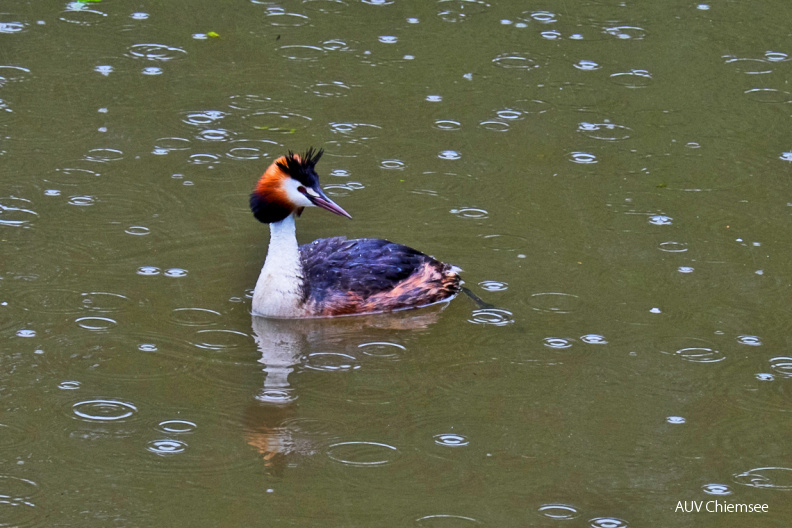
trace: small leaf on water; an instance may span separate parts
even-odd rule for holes
[[[220,36],[217,32],[211,31],[207,33],[207,36],[214,38],[218,38]]]
[[[667,186],[667,184],[665,183],[661,183],[656,185],[657,188],[666,188]]]

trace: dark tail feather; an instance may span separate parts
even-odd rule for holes
[[[477,305],[478,309],[490,309],[494,308],[494,305],[488,303],[483,300],[466,287],[462,286],[461,291],[463,292]]]

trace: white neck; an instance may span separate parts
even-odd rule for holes
[[[279,222],[270,224],[270,231],[271,235],[267,255],[255,287],[252,304],[253,313],[259,315],[267,317],[298,317],[302,315],[302,292],[303,278],[296,233],[294,214],[290,214],[287,218]]]

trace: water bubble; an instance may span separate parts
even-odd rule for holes
[[[709,483],[702,486],[702,490],[709,495],[724,496],[730,495],[733,493],[731,489],[728,485],[722,484],[713,483]]]
[[[141,351],[144,352],[156,352],[158,349],[157,345],[152,343],[140,343],[137,348]]]
[[[149,18],[149,14],[144,12],[135,12],[130,15],[131,19],[138,20],[145,20]]]
[[[750,335],[739,335],[736,341],[740,344],[751,346],[761,346],[762,344],[761,340],[758,336]]]
[[[603,336],[596,334],[588,334],[580,337],[581,341],[588,344],[607,344],[608,342]]]
[[[672,225],[673,218],[665,215],[653,215],[648,218],[648,221],[650,224],[662,226],[668,225]]]
[[[186,450],[187,444],[179,440],[167,439],[162,440],[157,440],[149,442],[146,449],[151,452],[160,456],[167,456],[182,453]]]
[[[508,284],[504,282],[497,281],[491,280],[487,280],[478,283],[479,286],[486,291],[495,292],[500,291],[504,291],[508,289]]]
[[[394,461],[399,454],[397,448],[388,444],[375,442],[355,441],[337,443],[330,445],[326,452],[327,456],[332,460],[346,465],[364,467],[370,467],[386,465]]]
[[[138,275],[149,276],[159,275],[161,272],[160,268],[153,266],[143,266],[138,268],[137,273]]]
[[[562,36],[560,32],[556,30],[551,30],[549,31],[544,31],[540,33],[541,37],[547,40],[557,40],[561,39],[561,35]]]
[[[505,326],[514,323],[513,314],[507,310],[494,308],[487,309],[477,309],[472,312],[472,317],[467,321],[471,323],[496,326]]]
[[[27,338],[35,337],[37,334],[35,330],[29,329],[22,329],[17,331],[15,335],[18,337]]]
[[[672,424],[684,424],[686,423],[686,419],[684,417],[678,416],[670,416],[666,418],[667,423]]]
[[[170,268],[165,271],[164,274],[166,277],[175,278],[179,278],[187,276],[188,272],[187,270],[179,268]]]
[[[579,516],[580,512],[574,507],[570,505],[558,503],[553,503],[549,504],[545,504],[539,507],[538,512],[551,519],[558,520],[570,520]]]
[[[572,342],[568,339],[556,337],[548,337],[543,339],[543,344],[547,347],[555,349],[567,349],[573,346]]]
[[[649,310],[649,312],[654,314],[658,314],[662,313],[661,309],[657,307],[654,307]]]
[[[161,75],[163,72],[162,68],[154,66],[147,66],[149,67],[144,67],[141,72],[144,75],[150,76],[154,76]]]
[[[91,400],[75,403],[72,407],[73,413],[81,419],[88,421],[104,422],[117,421],[122,421],[133,416],[139,410],[131,403],[114,400],[103,400]]]
[[[379,36],[378,39],[379,42],[387,44],[393,44],[397,42],[398,42],[398,37],[394,36]]]
[[[779,157],[779,159],[786,161],[792,162],[792,152],[783,152]]]
[[[774,381],[775,377],[771,374],[767,373],[758,373],[754,376],[760,381]]]
[[[114,71],[114,68],[110,65],[99,65],[94,68],[94,70],[104,76],[107,76]]]
[[[441,102],[442,100],[442,96],[440,95],[427,95],[425,99],[426,101],[431,102]]]
[[[544,23],[546,24],[553,23],[557,21],[556,15],[554,13],[547,11],[534,11],[529,14],[530,18],[538,22]],[[529,13],[525,12],[524,15]]]
[[[465,436],[457,434],[448,433],[446,434],[440,434],[433,436],[434,442],[438,445],[449,447],[460,447],[469,445],[469,440]]]
[[[459,152],[452,150],[445,150],[438,153],[438,158],[446,160],[457,160],[461,158],[461,154]]]

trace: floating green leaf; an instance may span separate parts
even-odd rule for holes
[[[221,36],[217,33],[213,31],[211,31],[207,33],[207,36],[214,38],[217,38]]]

